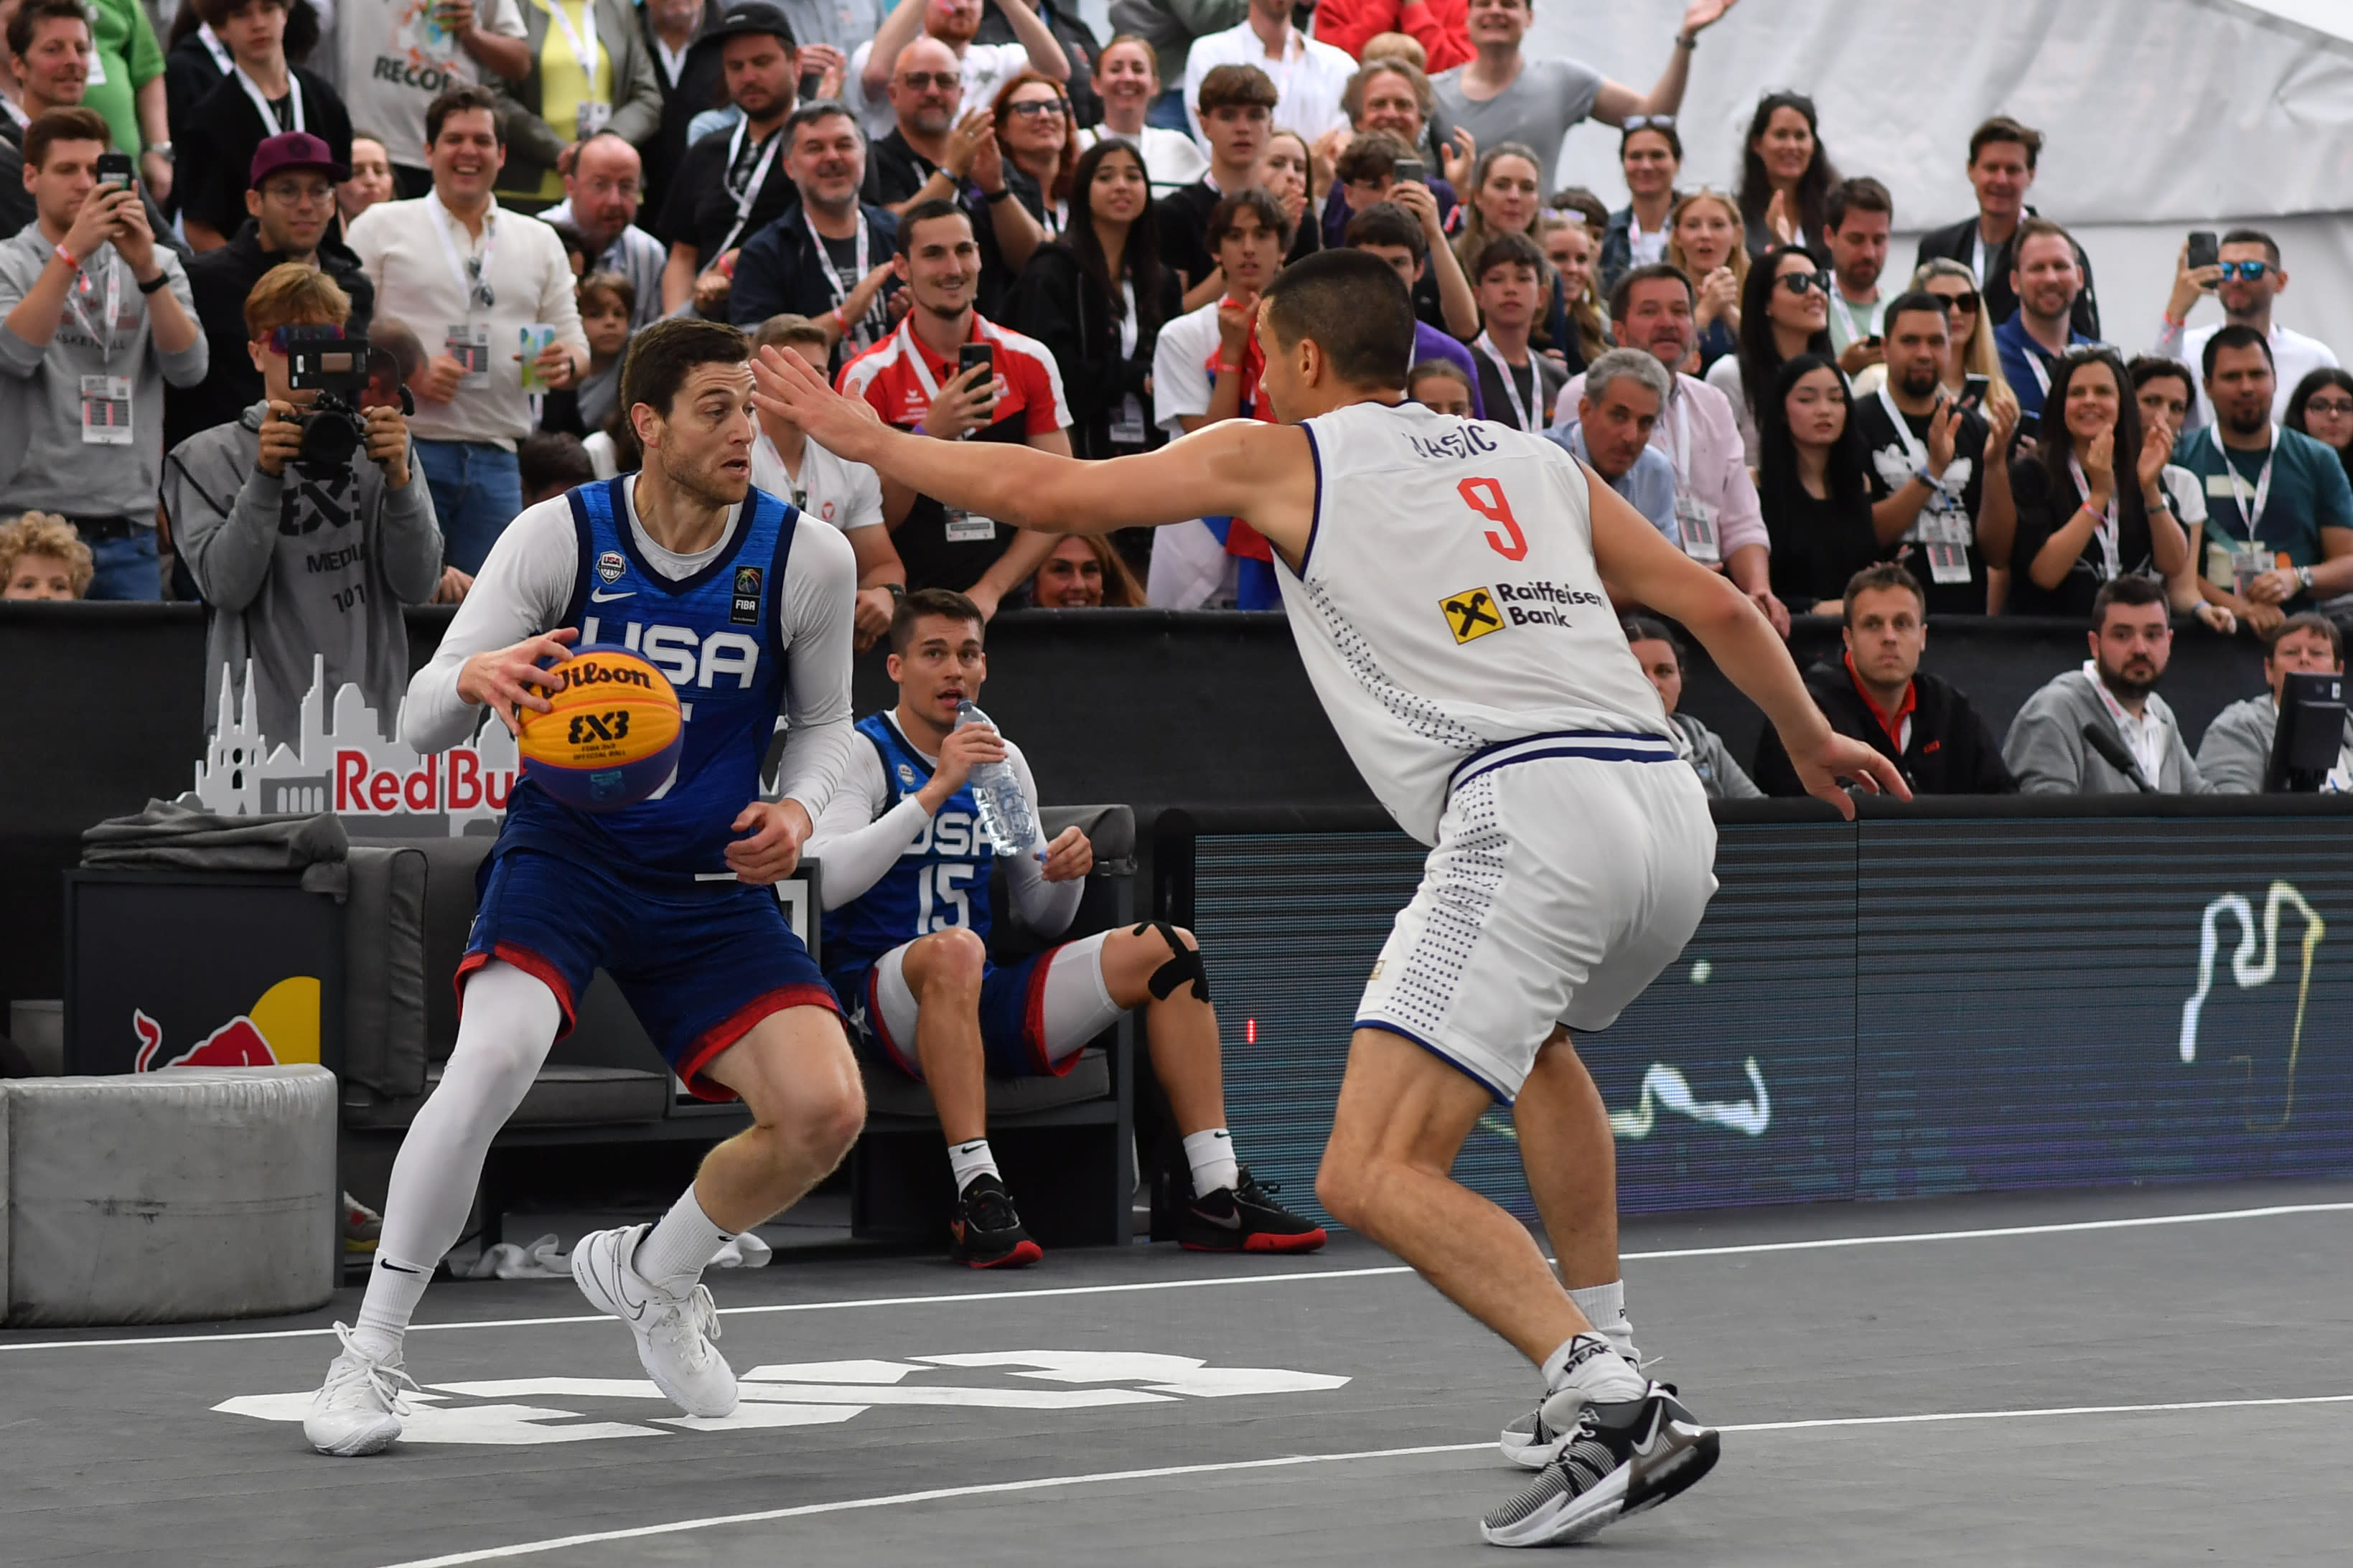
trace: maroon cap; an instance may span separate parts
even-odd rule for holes
[[[300,131],[269,136],[258,145],[250,164],[249,184],[258,189],[269,175],[289,169],[317,169],[326,174],[332,180],[340,183],[352,177],[349,168],[333,161],[330,145],[322,138]]]

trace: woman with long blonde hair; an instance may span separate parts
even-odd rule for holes
[[[1994,340],[1994,331],[1974,273],[1966,263],[1939,257],[1921,265],[1913,277],[1911,288],[1936,295],[1947,302],[1953,349],[1948,355],[1944,381],[1957,401],[1963,395],[1968,376],[1986,377],[1985,411],[1999,425],[2016,429],[2020,414],[2019,402],[2003,372]]]
[[[1693,374],[1704,374],[1715,362],[1736,352],[1741,321],[1741,300],[1750,266],[1740,210],[1730,195],[1703,187],[1678,199],[1670,215],[1665,259],[1685,274],[1694,292],[1694,320],[1698,363]]]

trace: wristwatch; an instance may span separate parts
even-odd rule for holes
[[[2295,568],[2295,574],[2303,590],[2309,592],[2313,589],[2314,576],[2314,569],[2306,565]]]
[[[175,162],[175,154],[174,145],[170,141],[148,143],[143,152],[160,156],[168,163]]]

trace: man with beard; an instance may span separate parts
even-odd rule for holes
[[[589,271],[613,272],[628,279],[636,293],[629,327],[636,331],[661,318],[661,283],[668,255],[659,240],[638,226],[645,168],[638,150],[609,130],[591,136],[573,148],[571,168],[563,174],[565,200],[539,216],[550,225],[570,225],[585,240]]]
[[[2020,226],[2011,244],[2012,267],[2010,281],[2019,301],[2017,313],[1996,328],[1995,340],[2005,378],[2019,399],[2022,422],[2031,433],[2050,384],[2050,363],[2071,347],[2093,341],[2073,329],[2073,313],[2084,284],[2077,247],[2064,227],[2036,217]]]
[[[2232,322],[2213,332],[2203,350],[2204,391],[2218,416],[2211,425],[2181,437],[2172,459],[2202,484],[2208,510],[2199,586],[2207,602],[2226,607],[2259,635],[2269,634],[2290,614],[2353,590],[2353,489],[2335,452],[2307,435],[2273,424],[2275,380],[2269,342],[2256,327]]]
[[[777,6],[754,0],[728,10],[721,25],[694,42],[692,55],[718,54],[728,99],[744,115],[733,127],[711,133],[691,147],[678,166],[654,233],[670,249],[660,291],[664,314],[674,313],[691,300],[703,316],[724,318],[734,252],[742,243],[784,213],[796,195],[781,157],[786,144],[781,132],[797,101],[798,51],[790,25]]]
[[[960,188],[959,142],[976,140],[977,130],[960,138],[956,130],[964,93],[955,55],[939,39],[919,37],[901,52],[888,87],[896,122],[889,133],[873,142],[869,150],[862,200],[901,215],[922,200],[956,198]],[[968,153],[960,159],[969,168]]]
[[[989,105],[1002,86],[1025,69],[1034,69],[1058,82],[1069,81],[1072,68],[1068,54],[1033,6],[1023,0],[1008,0],[1003,12],[1016,41],[999,44],[976,43],[984,13],[981,0],[921,0],[894,7],[869,41],[860,45],[850,58],[845,87],[871,140],[881,140],[893,128],[895,103],[888,90],[905,47],[921,35],[939,41],[954,57],[960,74],[964,102],[977,108]]]
[[[818,323],[846,354],[860,353],[889,333],[892,322],[882,303],[896,246],[898,222],[887,210],[860,203],[865,157],[862,137],[848,110],[837,101],[821,101],[801,106],[786,123],[787,168],[800,197],[799,205],[754,236],[740,253],[728,310],[734,323],[751,330],[777,314],[800,314]]]
[[[1022,444],[1058,456],[1070,456],[1069,415],[1057,363],[1043,344],[983,319],[973,304],[982,268],[969,215],[949,201],[928,201],[914,206],[900,222],[894,273],[911,295],[912,307],[894,332],[843,368],[839,386],[843,395],[866,400],[884,423],[941,439]],[[1028,580],[1052,550],[1054,535],[1026,531],[964,509],[952,509],[885,478],[883,484],[885,515],[905,568],[907,588],[955,587],[991,618],[1004,597]],[[967,345],[987,345],[990,357],[978,363],[962,363]]]
[[[2122,576],[2104,584],[2095,601],[2088,640],[2092,657],[2078,669],[2061,674],[2031,696],[2016,715],[2003,743],[2002,759],[2024,793],[2094,795],[2138,793],[2196,794],[2208,792],[2170,709],[2153,690],[2170,659],[2171,630],[2164,587],[2151,577]]]
[[[2007,562],[2016,522],[2005,453],[2012,430],[2009,423],[1990,424],[1986,413],[1956,405],[1941,378],[1949,339],[1947,316],[1937,296],[1917,291],[1896,298],[1885,310],[1883,351],[1888,373],[1875,397],[1853,399],[1852,412],[1870,458],[1867,471],[1875,531],[1883,543],[1901,542],[1915,576],[1926,580],[1927,614],[1989,614],[1988,562]]]
[[[2225,325],[2247,326],[2263,337],[2271,350],[2276,391],[2272,418],[2284,420],[2294,388],[2313,370],[2338,365],[2337,356],[2327,343],[2277,324],[2273,318],[2274,301],[2289,282],[2276,241],[2261,230],[2243,228],[2226,233],[2220,241],[2215,266],[2190,269],[2185,243],[2154,353],[2186,363],[2199,363],[2208,342]],[[2224,312],[2222,324],[2186,329],[2186,320],[2205,291],[2211,290]],[[2193,430],[2212,421],[2215,415],[2201,389],[2196,393],[2186,427]]]

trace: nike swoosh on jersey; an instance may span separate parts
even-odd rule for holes
[[[609,593],[602,591],[592,591],[590,597],[591,603],[603,603],[634,596],[637,591],[631,590],[617,593]]]

